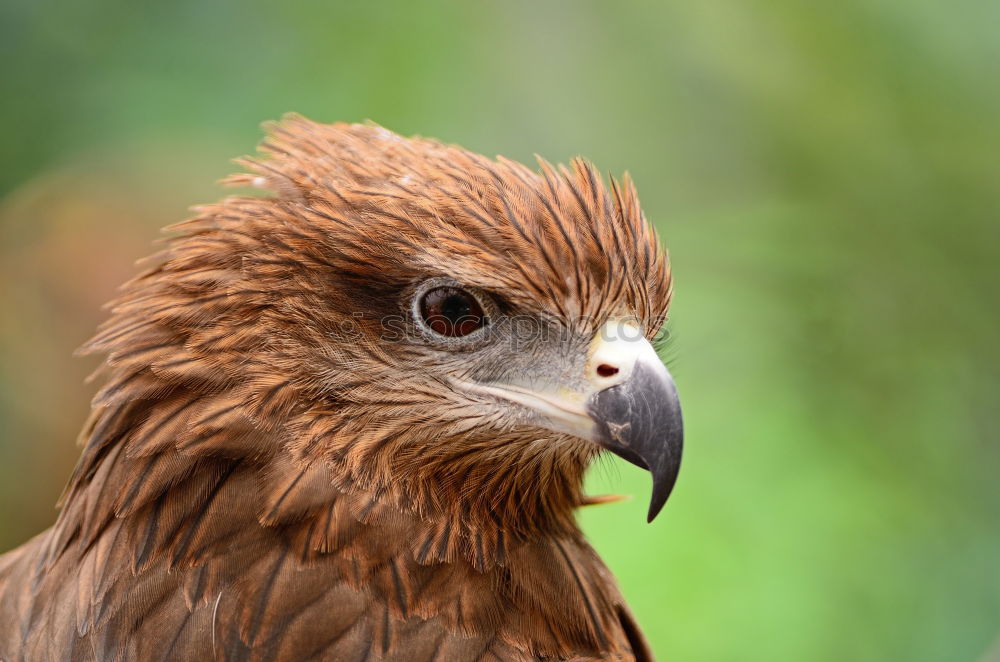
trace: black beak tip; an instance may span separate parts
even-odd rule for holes
[[[677,476],[676,472],[666,480],[660,483],[654,475],[654,485],[649,507],[647,518],[647,523],[652,523],[662,510],[672,492]]]
[[[647,516],[647,523],[652,523],[661,511],[665,503],[665,500],[652,499],[654,500],[651,500]]]

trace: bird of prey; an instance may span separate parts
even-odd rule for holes
[[[210,660],[462,662],[547,660],[652,660],[652,654],[610,574],[575,524],[574,509],[593,501],[582,493],[582,478],[589,463],[605,449],[649,470],[654,481],[650,520],[664,504],[678,474],[682,441],[681,413],[673,380],[649,342],[665,322],[673,286],[668,261],[628,179],[608,184],[582,159],[557,168],[541,160],[537,171],[503,158],[492,160],[434,140],[402,137],[376,125],[324,125],[291,115],[270,127],[260,151],[229,184],[264,189],[196,209],[113,303],[111,317],[81,351],[105,353],[104,381],[80,440],[83,450],[52,528],[0,558],[0,658],[3,662]]]

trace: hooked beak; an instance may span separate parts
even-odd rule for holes
[[[568,433],[591,441],[652,473],[653,487],[647,521],[652,522],[666,502],[676,481],[680,466],[683,442],[683,426],[678,394],[671,376],[651,345],[638,328],[623,322],[611,321],[604,326],[592,341],[585,368],[584,388],[571,389],[557,384],[542,385],[536,382],[532,387],[493,383],[476,385],[473,389],[517,403],[535,412],[541,425],[555,431]]]
[[[647,520],[651,523],[666,502],[676,481],[680,466],[683,442],[683,427],[679,399],[675,385],[668,371],[649,346],[651,357],[639,356],[627,378],[621,383],[593,394],[586,403],[585,409],[596,425],[596,441],[605,448],[634,464],[650,471],[654,482]]]

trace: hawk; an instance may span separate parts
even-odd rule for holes
[[[110,318],[81,351],[104,353],[103,383],[81,436],[82,454],[64,494],[55,526],[0,558],[0,661],[262,660],[401,661],[652,660],[652,654],[610,574],[575,524],[574,509],[593,501],[582,492],[583,473],[598,454],[608,450],[652,472],[651,520],[664,505],[678,473],[682,443],[681,414],[674,382],[650,342],[666,320],[673,285],[666,255],[642,212],[631,180],[607,184],[584,160],[557,168],[540,159],[538,171],[503,158],[493,160],[433,140],[402,137],[376,125],[324,125],[293,115],[270,127],[259,157],[242,159],[246,171],[227,182],[271,193],[229,197],[171,228],[174,234],[112,305]]]

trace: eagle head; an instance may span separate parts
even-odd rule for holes
[[[345,490],[361,490],[431,516],[450,513],[497,522],[516,532],[557,523],[584,500],[580,493],[584,468],[604,448],[652,472],[650,520],[660,511],[676,479],[682,446],[681,415],[673,380],[649,343],[665,323],[672,287],[667,257],[642,212],[631,180],[605,186],[595,168],[581,159],[557,168],[540,159],[540,172],[502,158],[493,160],[428,139],[402,137],[376,125],[321,125],[294,115],[270,127],[259,157],[241,160],[248,172],[229,178],[228,184],[271,191],[265,196],[237,196],[198,209],[197,217],[173,227],[175,235],[149,269],[129,285],[111,320],[87,349],[108,351],[117,375],[97,398],[106,405],[127,387],[135,398],[136,379],[147,379],[150,393],[172,383],[222,396],[190,418],[180,451],[268,459],[276,466],[317,466]],[[141,454],[142,430],[131,441]]]

